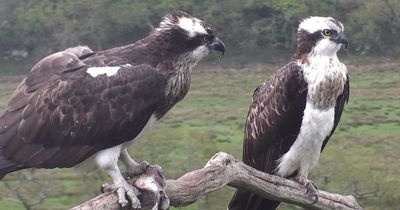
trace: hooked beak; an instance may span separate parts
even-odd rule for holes
[[[339,44],[343,44],[347,50],[348,43],[348,39],[347,36],[343,33],[338,34],[336,37],[330,39]]]
[[[223,42],[217,37],[216,36],[214,40],[209,46],[208,44],[209,49],[216,51],[221,52],[221,56],[222,58],[225,52],[225,46]]]

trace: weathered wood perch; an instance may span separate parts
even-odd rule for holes
[[[297,205],[309,209],[362,209],[352,195],[344,196],[319,190],[319,201],[313,204],[313,198],[305,195],[305,188],[296,182],[276,176],[264,173],[256,170],[246,165],[242,162],[231,155],[223,152],[219,152],[213,156],[203,168],[189,172],[175,180],[167,180],[167,192],[172,206],[185,206],[197,201],[202,196],[206,194],[217,190],[227,185],[249,191],[263,197]],[[100,195],[78,206],[71,209],[75,210],[116,209],[120,209],[116,193],[108,192]],[[148,209],[152,207],[153,197],[146,195],[141,197],[142,205],[142,209]],[[222,210],[226,206],[221,206]]]

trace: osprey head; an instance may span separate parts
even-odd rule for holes
[[[159,27],[155,29],[155,32],[161,34],[169,34],[177,49],[179,49],[179,53],[185,53],[187,52],[190,58],[197,62],[211,51],[214,50],[222,53],[221,57],[225,51],[225,47],[223,42],[216,36],[216,32],[215,28],[211,25],[182,11],[175,11],[165,16],[164,17]]]
[[[344,28],[342,23],[330,17],[310,17],[305,19],[300,23],[297,34],[297,49],[296,53],[301,57],[306,54],[317,55],[326,55],[328,56],[336,54],[339,49],[343,45],[347,48],[348,41],[346,36],[343,32]]]

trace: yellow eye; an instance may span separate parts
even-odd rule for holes
[[[332,35],[332,31],[328,29],[324,29],[326,30],[323,30],[323,35],[327,36],[331,36]]]
[[[211,41],[211,38],[209,36],[205,35],[206,36],[202,36],[202,41],[205,43],[207,43]]]

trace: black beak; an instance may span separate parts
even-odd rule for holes
[[[345,47],[346,49],[348,45],[348,40],[347,36],[343,33],[341,33],[339,34],[335,37],[331,39],[337,43],[343,44]]]
[[[209,46],[208,44],[209,49],[216,51],[221,52],[221,56],[222,58],[225,52],[225,46],[223,42],[217,37],[216,36],[214,40]]]

